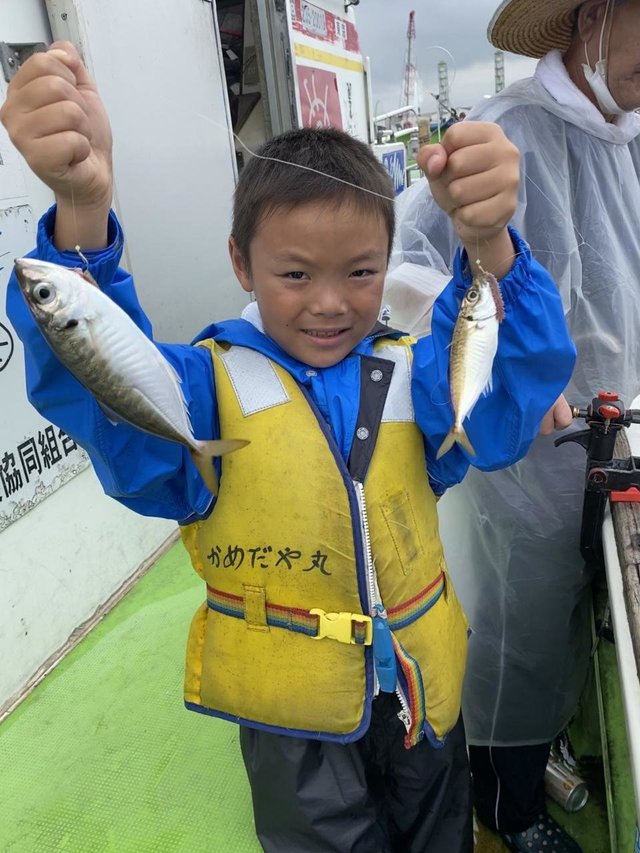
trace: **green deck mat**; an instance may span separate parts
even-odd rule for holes
[[[187,628],[204,595],[202,583],[192,570],[183,547],[179,542],[138,582],[132,590],[0,726],[0,852],[5,853],[112,853],[256,853],[262,849],[254,837],[250,795],[238,747],[237,728],[232,724],[186,711],[182,703],[182,677]],[[606,818],[596,795],[580,814],[569,816],[554,808],[554,815],[581,841],[585,853],[608,853]],[[495,835],[481,828],[475,853],[492,853],[505,850]]]
[[[173,547],[134,588],[37,688],[0,727],[0,850],[4,853],[95,853],[114,850],[118,853],[158,853],[162,851],[252,853],[261,849],[254,836],[250,795],[239,750],[236,725],[185,710],[181,696],[186,633],[192,616],[203,597],[203,585],[190,567],[181,543]]]

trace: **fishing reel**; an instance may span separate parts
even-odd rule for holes
[[[581,555],[588,564],[601,563],[603,559],[601,530],[607,500],[640,500],[640,457],[615,458],[615,444],[618,435],[623,428],[640,422],[640,410],[627,410],[616,392],[600,392],[585,409],[572,406],[573,418],[585,420],[587,429],[562,436],[554,442],[556,446],[571,442],[581,445],[587,452],[587,461],[580,544]]]

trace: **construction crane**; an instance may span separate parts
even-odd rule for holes
[[[415,17],[415,11],[411,11],[409,15],[409,20],[407,32],[407,50],[406,54],[402,97],[400,106],[404,106],[417,107],[417,74],[415,62],[415,42],[416,38]]]

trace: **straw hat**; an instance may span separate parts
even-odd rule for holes
[[[564,52],[570,45],[576,10],[585,0],[503,0],[488,27],[488,39],[495,46],[506,51],[537,58],[541,57],[555,48]]]

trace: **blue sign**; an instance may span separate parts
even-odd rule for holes
[[[392,179],[396,196],[406,188],[406,151],[403,145],[403,148],[395,151],[382,153],[382,162]]]

